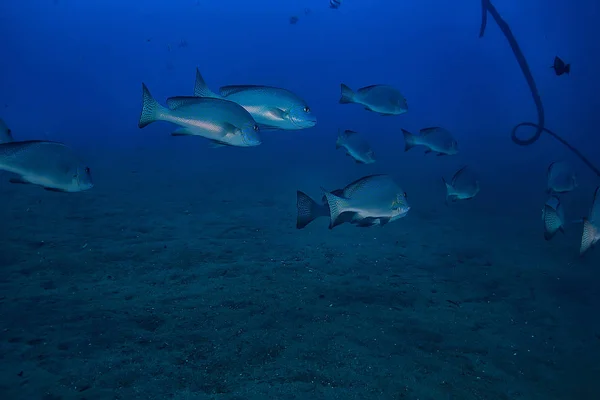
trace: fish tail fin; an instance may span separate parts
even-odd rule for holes
[[[347,208],[347,199],[337,196],[321,188],[323,191],[329,206],[330,220],[329,229],[332,229],[336,226],[341,224],[346,221],[344,218],[340,218]]]
[[[342,148],[345,141],[345,134],[340,130],[338,130],[338,135],[336,141],[336,149]]]
[[[583,220],[584,225],[583,229],[582,240],[580,248],[580,255],[582,255],[586,252],[592,247],[593,247],[598,240],[598,228],[591,223],[586,217]]]
[[[448,200],[454,200],[455,195],[455,191],[454,187],[445,180],[446,179],[442,177],[442,180],[445,185],[446,189],[446,197],[445,202],[446,206],[448,204]]]
[[[314,200],[304,193],[300,191],[297,191],[297,219],[296,228],[301,229],[307,226],[307,225],[318,217],[328,215],[323,211],[323,206],[314,201]]]
[[[570,72],[570,64],[567,64],[564,69],[564,72],[567,74],[571,73]]]
[[[351,88],[346,85],[342,83],[341,86],[341,97],[339,101],[340,104],[343,104],[354,103],[354,98],[355,94]]]
[[[416,146],[416,136],[408,131],[404,129],[402,129],[402,131],[405,143],[405,152]]]
[[[198,68],[196,68],[196,74],[194,90],[194,96],[198,97],[221,98],[221,97],[209,89],[207,85]]]
[[[546,204],[544,208],[544,236],[545,240],[549,240],[553,238],[557,231],[562,230],[562,222],[555,208],[551,207],[552,206]]]
[[[164,111],[164,107],[159,104],[154,98],[151,94],[146,85],[142,82],[143,96],[143,102],[142,109],[138,125],[140,129],[160,119],[161,115]]]

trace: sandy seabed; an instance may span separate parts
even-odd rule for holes
[[[160,167],[145,175],[132,160],[126,171],[108,170],[97,174],[97,186],[88,192],[73,195],[47,192],[39,188],[2,182],[0,277],[0,398],[29,400],[162,399],[406,399],[419,400],[442,399],[554,399],[600,399],[600,294],[599,253],[579,260],[577,253],[580,232],[576,229],[549,244],[543,240],[540,225],[522,227],[521,214],[494,213],[457,203],[451,211],[433,203],[414,206],[407,218],[383,227],[363,229],[345,225],[329,231],[324,218],[299,231],[295,229],[295,189],[310,189],[292,182],[282,189],[278,180],[257,185],[199,176],[193,169],[161,174]]]

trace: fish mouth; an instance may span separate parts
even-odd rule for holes
[[[314,127],[317,123],[316,117],[315,119],[299,119],[293,118],[291,122],[293,123],[293,125],[301,129],[304,129]]]

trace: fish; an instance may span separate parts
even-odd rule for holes
[[[436,153],[438,156],[445,155],[454,155],[458,153],[458,146],[457,142],[453,137],[451,133],[445,129],[440,127],[432,127],[421,129],[419,135],[415,135],[404,129],[402,131],[405,143],[405,152],[416,146],[421,145],[425,146],[427,148],[425,152],[426,154],[432,152]]]
[[[454,174],[450,183],[446,182],[444,178],[442,179],[446,187],[446,202],[449,200],[453,202],[457,200],[461,200],[472,199],[479,193],[480,189],[479,182],[471,169],[465,166],[460,169]]]
[[[594,193],[592,205],[588,218],[583,218],[583,231],[580,249],[580,255],[584,255],[600,241],[600,187],[597,187]]]
[[[329,0],[329,7],[334,9],[338,9],[341,6],[342,0]]]
[[[294,25],[298,22],[299,18],[298,16],[290,16],[289,19],[289,23],[293,25]]]
[[[559,198],[553,195],[552,194],[546,202],[542,211],[542,220],[544,223],[544,236],[545,240],[551,240],[558,231],[564,233],[565,217],[563,208]]]
[[[197,67],[194,96],[217,98],[228,100],[238,104],[248,111],[263,130],[300,130],[314,127],[318,121],[316,117],[305,100],[288,90],[276,87],[253,85],[232,85],[220,87],[218,94],[209,89],[203,77]]]
[[[152,96],[145,84],[142,84],[143,92],[143,106],[138,126],[142,128],[156,121],[166,121],[181,126],[171,134],[175,136],[200,136],[208,139],[215,145],[246,147],[258,146],[262,143],[260,138],[258,125],[249,113],[242,107],[236,103],[227,100],[214,98],[202,98],[191,96],[170,97],[167,101],[167,108],[159,104]]]
[[[49,141],[33,140],[29,141],[16,141],[0,144],[0,169],[18,175],[17,177],[10,179],[10,183],[23,184],[32,184],[40,186],[49,191],[64,192],[79,192],[91,189],[94,185],[91,177],[90,168],[82,162],[72,149],[62,143]]]
[[[329,216],[329,207],[325,200],[322,205],[318,203],[305,193],[298,190],[297,193],[297,212],[296,229],[302,229],[305,227],[311,222],[319,217]]]
[[[558,194],[570,192],[578,186],[575,174],[570,165],[562,161],[557,162],[552,162],[547,169],[547,192],[550,194]]]
[[[407,199],[407,195],[389,175],[370,175],[359,179],[344,189],[344,196],[337,195],[322,188],[328,204],[330,213],[330,219],[329,230],[347,221],[349,216],[344,214],[350,214],[352,223],[358,226],[372,226],[376,224],[383,226],[390,222],[405,217],[410,209]]]
[[[7,143],[12,142],[15,140],[13,138],[11,129],[7,126],[3,119],[0,119],[0,144],[3,143]]]
[[[355,92],[349,87],[342,83],[341,86],[341,97],[339,101],[340,104],[346,104],[353,103],[363,105],[366,110],[378,113],[382,115],[400,115],[406,113],[408,109],[407,101],[403,95],[394,87],[386,85],[373,85],[361,88]]]
[[[336,149],[343,148],[346,150],[347,155],[351,156],[357,163],[366,164],[371,164],[376,161],[374,152],[366,140],[362,136],[362,135],[354,131],[346,130],[343,132],[339,131],[336,143]]]
[[[561,59],[557,56],[556,55],[553,64],[550,68],[554,69],[556,75],[559,76],[565,74],[569,74],[570,72],[570,64],[567,64]]]

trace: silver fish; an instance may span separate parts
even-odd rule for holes
[[[443,155],[454,155],[458,153],[458,146],[457,142],[453,137],[451,133],[445,129],[440,127],[432,127],[421,129],[419,135],[415,135],[404,129],[402,129],[405,143],[405,152],[416,146],[421,145],[427,147],[425,153],[435,152],[438,156]]]
[[[442,179],[446,187],[446,201],[450,200],[451,201],[471,199],[479,193],[480,189],[479,182],[471,169],[465,166],[458,170],[454,175],[450,183],[448,183],[443,177]]]
[[[231,101],[213,98],[202,98],[190,96],[174,97],[167,99],[167,108],[163,107],[153,98],[145,84],[143,84],[143,106],[138,126],[142,128],[156,121],[166,121],[181,126],[171,135],[178,136],[190,135],[204,137],[219,145],[246,147],[261,145],[258,126],[250,114],[241,106]]]
[[[542,219],[544,223],[544,238],[547,240],[551,240],[558,231],[564,232],[565,219],[564,210],[558,197],[554,196],[551,196],[546,202],[542,211]]]
[[[346,130],[343,132],[339,131],[336,143],[336,149],[343,148],[346,150],[347,155],[351,156],[357,163],[366,164],[371,164],[376,162],[374,152],[366,140],[362,136],[362,135],[354,131]]]
[[[323,189],[330,210],[330,222],[329,229],[348,221],[344,214],[352,214],[352,222],[359,226],[373,226],[376,220],[379,225],[384,225],[405,216],[410,209],[405,192],[387,175],[372,175],[364,177],[353,183],[350,188],[343,190],[348,197],[341,197]]]
[[[12,136],[11,128],[10,130],[4,121],[4,120],[0,119],[0,144],[2,143],[6,143],[13,142],[14,140]]]
[[[361,88],[355,92],[345,84],[341,84],[341,97],[338,103],[343,104],[353,103],[363,105],[365,109],[371,111],[384,115],[398,115],[406,113],[408,109],[407,101],[404,97],[398,90],[391,86],[385,85],[374,85]]]
[[[547,192],[551,194],[558,193],[565,193],[574,190],[577,186],[576,176],[568,163],[560,161],[562,162],[554,162],[550,164],[547,170]]]
[[[71,192],[78,192],[90,189],[93,185],[89,167],[84,164],[71,149],[62,143],[46,141],[15,141],[8,143],[0,144],[0,169],[20,176],[9,180],[13,183],[32,184],[41,186],[50,191]]]
[[[583,218],[583,231],[580,249],[580,255],[582,255],[595,246],[600,240],[600,187],[597,187],[595,191],[592,206],[588,218]]]
[[[220,87],[220,94],[215,93],[209,89],[198,69],[196,69],[196,77],[194,95],[200,97],[222,98],[237,103],[246,109],[263,130],[299,130],[314,127],[317,121],[316,117],[312,112],[305,100],[288,90],[275,87],[254,85],[234,85]]]

